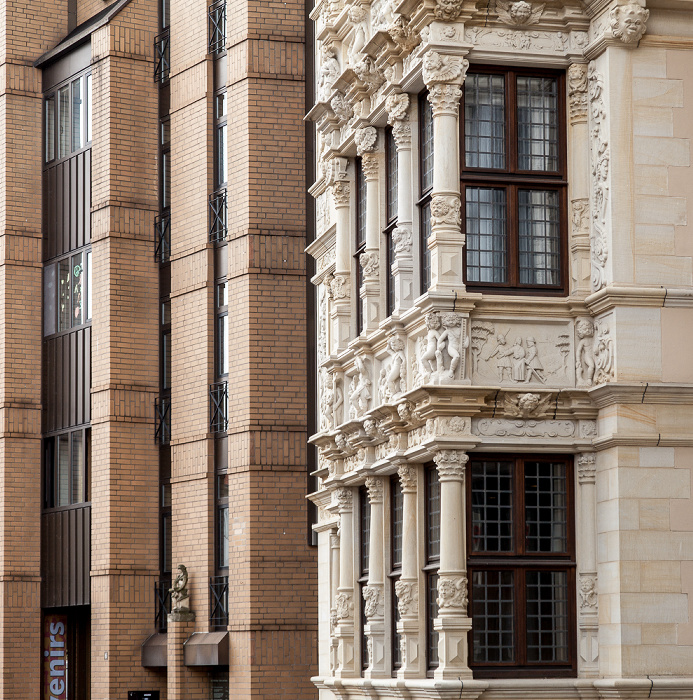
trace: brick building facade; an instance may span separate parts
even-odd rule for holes
[[[4,3],[0,27],[3,170],[0,176],[0,290],[5,303],[0,328],[1,455],[0,460],[0,698],[102,700],[129,697],[129,691],[150,691],[171,699],[315,697],[310,677],[316,670],[315,550],[311,545],[307,503],[306,284],[304,12],[302,3],[231,4],[193,0],[52,0],[39,3]],[[182,564],[187,568],[187,591],[182,606],[168,595]]]

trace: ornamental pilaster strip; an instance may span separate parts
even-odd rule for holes
[[[334,634],[338,642],[337,651],[337,666],[334,672],[335,677],[353,677],[358,675],[354,652],[354,551],[353,547],[356,534],[353,525],[353,492],[351,488],[343,487],[336,490],[335,496],[340,517],[339,579],[339,583],[334,606],[336,613],[336,626]]]
[[[382,153],[376,152],[377,132],[374,127],[367,127],[356,132],[366,132],[356,141],[360,144],[362,171],[366,181],[366,246],[360,260],[363,271],[363,284],[360,293],[360,301],[363,305],[362,317],[365,332],[375,331],[382,318],[380,287],[380,281],[385,273],[380,257],[380,238],[381,234],[380,215],[380,185],[379,181],[380,163],[383,157]]]
[[[345,349],[351,337],[351,241],[349,224],[351,195],[351,183],[344,178],[332,184],[331,191],[335,212],[335,272],[330,284],[332,298],[331,311],[332,337],[334,341],[336,353]]]
[[[371,508],[369,544],[369,572],[367,585],[363,590],[364,613],[367,620],[365,631],[368,640],[369,662],[365,675],[372,678],[388,676],[385,666],[384,578],[384,481],[382,477],[368,476],[365,483]]]

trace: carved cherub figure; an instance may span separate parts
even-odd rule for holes
[[[426,346],[425,350],[421,356],[420,361],[423,373],[426,375],[437,371],[436,353],[438,345],[438,340],[441,334],[439,330],[441,325],[439,316],[434,312],[429,312],[425,317],[426,326],[428,330],[426,340]]]
[[[388,348],[391,354],[391,362],[387,376],[387,388],[390,398],[406,391],[406,356],[404,352],[405,345],[403,339],[396,337],[391,337],[388,342]]]
[[[440,335],[437,342],[436,351],[436,370],[440,376],[445,376],[450,379],[453,379],[460,362],[462,341],[462,318],[457,314],[453,313],[443,314],[442,321],[444,330]],[[444,373],[444,350],[446,350],[450,360],[450,368]],[[468,336],[464,338],[464,348],[468,347],[469,341]]]
[[[542,398],[539,394],[531,393],[511,395],[505,395],[504,406],[504,413],[509,416],[524,419],[541,415],[547,408],[551,400],[551,394],[548,394]]]
[[[538,22],[543,12],[545,5],[543,4],[535,6],[524,0],[520,0],[512,3],[504,0],[497,0],[496,5],[499,20],[510,25],[532,25]]]
[[[582,608],[594,608],[597,604],[597,599],[596,582],[594,578],[587,576],[583,577],[580,577],[580,599],[581,597],[580,606]]]
[[[339,63],[336,57],[336,53],[334,49],[327,46],[323,46],[321,53],[322,58],[321,63],[318,84],[318,93],[320,101],[328,101],[330,94],[332,85],[339,75],[340,71]]]
[[[354,26],[354,34],[353,41],[348,52],[348,61],[351,66],[358,62],[361,52],[366,43],[365,22],[367,15],[367,11],[359,4],[355,4],[350,7],[348,13],[349,18]]]
[[[642,37],[646,31],[646,22],[649,17],[650,11],[635,3],[631,3],[627,5],[618,6],[612,9],[610,19],[610,23],[613,36],[628,44],[637,43]]]
[[[591,321],[587,319],[582,319],[576,323],[576,333],[579,339],[576,350],[576,368],[577,382],[578,386],[591,386],[593,381],[595,371],[594,346],[594,327]]]
[[[356,383],[350,395],[350,405],[356,416],[359,416],[368,409],[368,405],[371,398],[371,381],[368,375],[368,370],[366,366],[365,361],[361,356],[356,356],[355,363],[357,372],[354,378]]]

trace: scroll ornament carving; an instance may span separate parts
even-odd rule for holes
[[[367,648],[368,666],[370,669],[373,665],[373,658],[374,641],[372,637],[367,637]]]
[[[436,116],[443,114],[450,114],[457,115],[462,92],[459,86],[455,84],[433,84],[429,91],[428,99],[432,106],[433,115]]]
[[[397,598],[398,610],[401,618],[407,616],[412,617],[418,615],[418,586],[416,582],[398,580],[395,584],[395,591]]]
[[[452,21],[456,20],[461,12],[463,4],[463,0],[436,0],[436,5],[434,9],[434,14],[435,18],[444,21]]]
[[[394,336],[388,340],[388,350],[390,354],[390,360],[388,365],[383,367],[381,371],[381,397],[384,402],[391,401],[406,392],[406,366],[405,343],[401,338]]]
[[[606,285],[606,264],[608,257],[607,241],[605,233],[607,209],[609,198],[609,183],[610,155],[607,132],[606,114],[604,100],[604,85],[602,76],[591,63],[588,72],[588,85],[590,102],[591,130],[592,190],[592,213],[593,225],[591,239],[591,283],[593,291],[597,291]]]
[[[444,83],[451,83],[452,81],[463,80],[466,74],[470,62],[457,56],[442,55],[435,51],[431,51],[425,55],[422,65],[424,82],[430,87],[435,84]],[[431,103],[435,106],[434,102]]]
[[[432,198],[431,205],[431,223],[432,227],[444,226],[444,225],[457,227],[461,226],[461,206],[460,199],[456,196],[450,196],[436,195]]]
[[[612,9],[610,15],[610,26],[612,35],[621,41],[626,44],[635,44],[640,41],[646,30],[646,23],[650,14],[649,10],[636,3],[628,3],[630,4],[618,6]]]
[[[417,483],[417,475],[416,468],[413,466],[405,463],[400,465],[397,472],[400,480],[401,486],[403,491],[413,492],[416,491]]]
[[[353,66],[353,70],[359,80],[372,90],[377,90],[385,81],[384,77],[377,68],[372,58],[366,55],[361,57],[361,59]]]
[[[388,123],[393,125],[396,121],[400,121],[408,118],[407,111],[410,103],[410,99],[408,93],[401,92],[403,93],[394,93],[388,96],[386,100],[386,110],[388,113]]]
[[[402,666],[406,666],[407,662],[407,649],[406,638],[403,634],[400,640],[400,658]]]
[[[419,36],[416,32],[407,22],[403,16],[398,14],[394,19],[387,29],[388,33],[394,42],[404,51],[409,51],[415,47],[419,42]]]
[[[379,275],[379,255],[377,251],[368,251],[363,253],[359,257],[359,261],[365,278],[373,278],[377,279]]]
[[[355,140],[358,155],[361,156],[365,153],[369,153],[375,150],[377,139],[377,131],[375,127],[369,126],[356,130],[355,135]]]
[[[334,300],[346,299],[350,297],[350,291],[347,278],[343,275],[334,275],[331,281],[330,286],[332,297]]]
[[[383,602],[382,591],[380,587],[372,586],[365,586],[363,589],[364,609],[364,613],[367,619],[383,616]]]
[[[526,437],[549,438],[565,438],[574,436],[576,428],[575,422],[568,420],[564,421],[554,420],[517,420],[487,418],[472,423],[479,435],[491,437]]]
[[[353,115],[353,109],[350,103],[342,93],[338,92],[332,98],[330,102],[330,106],[337,117],[342,121],[348,121]]]
[[[398,227],[392,231],[392,236],[394,247],[395,258],[398,259],[410,255],[412,251],[413,239],[412,233],[408,228]]]
[[[468,601],[468,581],[466,577],[462,576],[451,577],[447,576],[441,576],[438,582],[438,596],[437,600],[439,608],[443,610],[466,610]]]
[[[318,80],[318,96],[320,101],[326,102],[329,98],[332,88],[334,82],[340,74],[340,67],[337,59],[335,50],[329,46],[323,46],[321,53],[321,62]]]
[[[596,366],[595,377],[595,383],[598,384],[610,382],[614,379],[614,357],[613,340],[610,335],[610,331],[608,326],[604,321],[598,324],[595,354],[595,362]]]
[[[534,5],[524,0],[520,0],[516,2],[507,2],[503,0],[497,0],[496,5],[499,20],[504,23],[513,26],[528,26],[538,23],[544,10],[545,4]]]
[[[349,620],[352,616],[354,606],[351,593],[339,592],[335,597],[335,607],[338,620]]]
[[[332,195],[335,206],[348,206],[350,199],[350,183],[341,181],[339,181],[332,185]]]
[[[543,397],[539,394],[533,393],[526,393],[524,394],[506,394],[504,402],[504,413],[508,416],[526,419],[527,418],[540,416],[545,413],[551,401],[551,393]]]
[[[596,459],[594,454],[581,454],[578,458],[578,479],[580,483],[594,483],[596,478]]]
[[[349,397],[350,405],[349,418],[355,418],[359,417],[368,410],[372,394],[371,389],[372,383],[366,361],[363,357],[357,356],[355,360],[356,372],[352,378]]]
[[[364,153],[361,162],[363,172],[367,180],[372,179],[377,179],[379,171],[379,164],[377,155],[373,153]]]
[[[469,459],[466,453],[459,450],[442,450],[434,453],[434,461],[436,464],[438,473],[441,479],[464,480],[464,468]]]
[[[583,118],[587,116],[587,90],[588,86],[587,75],[587,65],[575,63],[570,65],[568,72],[569,100],[570,106],[570,114],[571,120],[575,120]]]
[[[365,485],[368,492],[369,501],[372,503],[382,503],[384,490],[383,487],[383,481],[381,478],[369,476],[365,481]]]
[[[335,498],[337,504],[340,511],[347,511],[351,510],[353,503],[353,495],[351,489],[343,487],[337,489],[334,493]]]
[[[580,607],[581,611],[588,612],[596,612],[598,603],[597,584],[597,580],[595,576],[581,575],[579,579]]]

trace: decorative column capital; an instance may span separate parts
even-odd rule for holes
[[[634,1],[627,4],[614,7],[610,13],[610,27],[613,37],[626,44],[637,44],[640,40],[646,31],[646,22],[649,17],[650,11]]]
[[[417,472],[416,467],[407,463],[403,463],[398,468],[398,475],[400,480],[402,491],[411,493],[416,492],[417,486]]]
[[[594,454],[588,453],[579,454],[578,461],[578,479],[580,484],[591,483],[595,483],[596,477],[596,458]]]
[[[378,477],[368,476],[365,481],[365,485],[368,492],[369,500],[371,504],[383,502],[384,487],[383,486],[383,479]]]
[[[587,119],[588,103],[587,99],[588,81],[588,69],[587,64],[574,63],[570,65],[568,72],[570,115],[571,122],[583,120]]]
[[[431,85],[428,95],[428,99],[432,106],[432,110],[433,116],[448,115],[457,117],[459,112],[459,105],[462,94],[461,88],[457,84],[441,83]]]
[[[338,528],[334,528],[329,531],[329,540],[331,549],[338,549],[340,545],[340,536]]]
[[[378,179],[379,169],[379,160],[377,155],[371,152],[365,152],[362,156],[361,164],[363,173],[364,173],[366,181]]]
[[[357,129],[354,136],[358,155],[362,156],[366,153],[372,153],[376,147],[378,134],[376,128],[372,126]]]
[[[334,497],[338,506],[339,513],[351,512],[353,508],[353,497],[352,490],[346,487],[340,487],[334,493]]]
[[[434,458],[439,476],[441,481],[464,481],[464,477],[465,467],[469,459],[468,455],[464,452],[459,450],[441,450],[435,453]]]
[[[335,207],[345,207],[349,206],[350,198],[350,182],[339,181],[332,185],[331,190]]]

